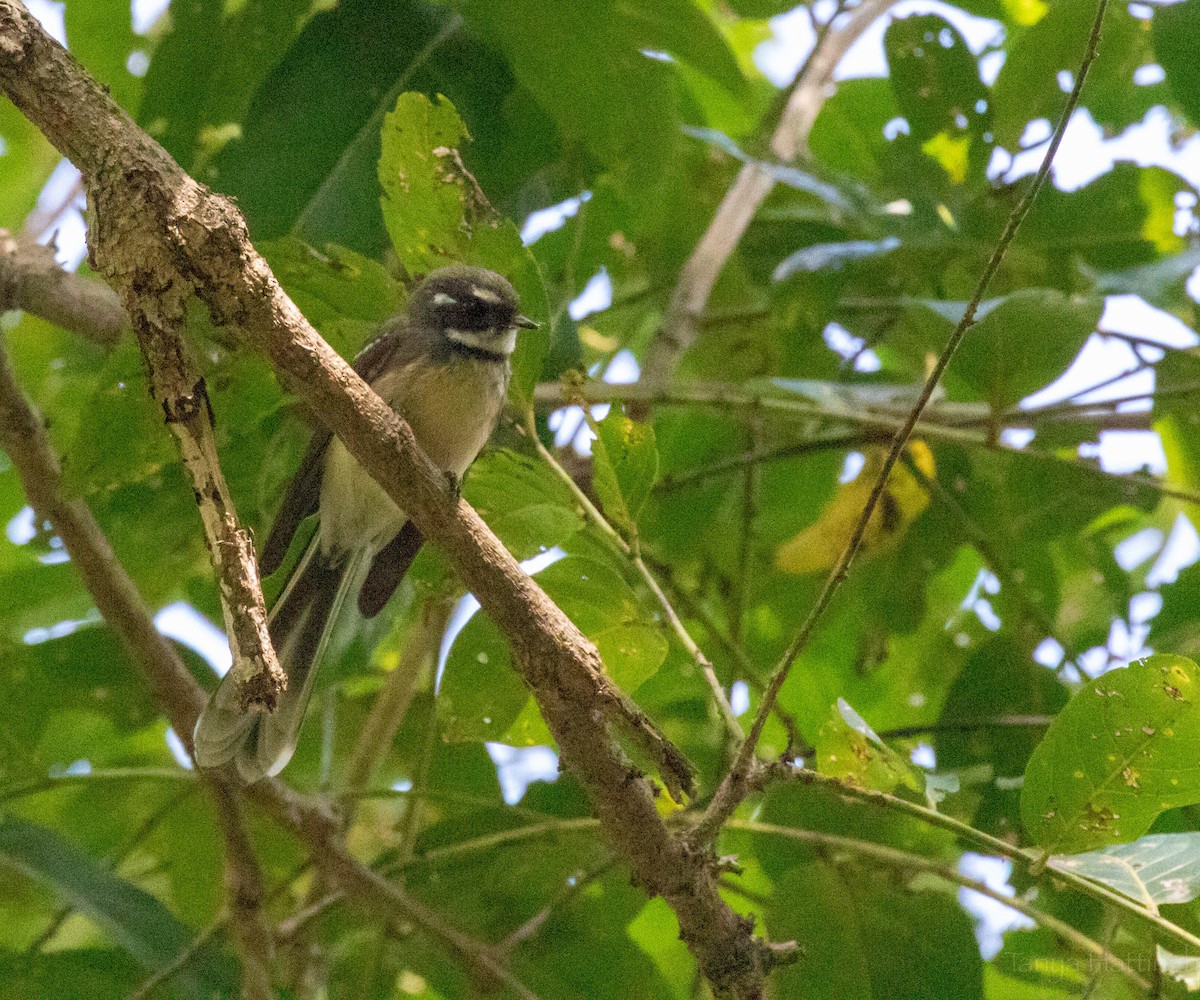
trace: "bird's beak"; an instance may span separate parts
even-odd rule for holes
[[[540,324],[522,314],[518,314],[513,322],[514,327],[521,329],[530,330],[539,328]]]

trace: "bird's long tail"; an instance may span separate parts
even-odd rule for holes
[[[321,551],[320,539],[315,535],[268,616],[269,634],[288,683],[273,712],[240,706],[239,691],[231,670],[222,680],[197,721],[194,736],[195,759],[201,767],[215,767],[234,761],[242,778],[249,783],[280,772],[294,752],[319,662],[343,602],[359,580],[361,559],[343,557],[337,562]]]

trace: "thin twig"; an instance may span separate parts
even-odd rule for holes
[[[949,815],[888,793],[849,784],[807,768],[797,768],[783,763],[771,763],[756,779],[757,785],[764,786],[775,781],[784,781],[817,786],[842,797],[904,814],[953,833],[958,840],[977,849],[982,853],[1008,858],[1016,862],[1034,878],[1047,877],[1067,884],[1086,895],[1127,912],[1154,926],[1166,936],[1188,949],[1200,953],[1200,937],[1101,883],[1084,877],[1062,867],[1046,866],[1044,852],[1023,848],[980,830]]]
[[[1028,213],[1049,172],[1069,120],[1079,100],[1082,88],[1098,49],[1101,28],[1109,0],[1098,0],[1096,15],[1076,79],[1042,163],[1025,194],[1013,210],[959,322],[932,369],[901,428],[897,432],[880,469],[848,544],[828,576],[818,599],[772,675],[743,747],[693,832],[692,846],[708,845],[748,792],[757,743],[772,707],[798,656],[804,649],[853,562],[894,467],[934,393],[955,352],[974,323],[975,314],[1020,225]]]
[[[759,469],[757,465],[747,465],[743,473],[738,561],[735,573],[730,619],[730,638],[737,645],[741,641],[750,563],[752,555],[754,534],[754,521],[757,513]],[[757,451],[761,447],[762,429],[762,420],[756,417],[751,419],[747,435],[749,452]]]
[[[932,874],[954,884],[978,893],[1024,915],[1080,951],[1095,957],[1143,989],[1149,989],[1150,983],[1106,947],[1069,924],[1032,905],[1019,895],[1008,896],[980,881],[961,874],[951,865],[885,845],[829,833],[797,829],[764,822],[732,819],[728,824],[729,828],[781,837],[835,851],[846,851],[891,867]]]
[[[534,445],[539,455],[564,483],[587,516],[601,531],[630,561],[661,608],[671,629],[700,669],[713,693],[714,699],[726,727],[736,740],[741,740],[744,734],[711,662],[691,637],[659,583],[643,559],[636,538],[628,542],[602,514],[584,491],[539,438],[531,410],[526,416],[525,433]],[[672,790],[673,797],[678,798]]]
[[[759,676],[759,670],[741,645],[736,643],[720,626],[699,595],[692,594],[676,577],[671,567],[665,563],[651,561],[651,568],[661,577],[674,596],[675,601],[681,605],[687,614],[699,621],[709,636],[722,646],[737,668],[736,676],[758,691],[762,691],[762,682]],[[784,729],[790,746],[798,745],[800,738],[794,717],[777,703],[774,710],[774,714]]]
[[[970,732],[984,729],[1031,728],[1046,728],[1054,721],[1054,715],[1033,714],[1029,715],[1008,715],[976,719],[946,720],[925,724],[917,724],[881,730],[876,734],[884,741],[908,739],[919,736],[946,733]],[[794,760],[810,757],[816,752],[814,747],[797,743],[789,756]]]
[[[556,894],[553,898],[528,919],[508,934],[496,945],[497,951],[507,955],[515,948],[538,934],[554,911],[580,894],[593,882],[612,869],[615,863],[613,858],[607,857],[587,870],[577,871]]]
[[[247,711],[259,706],[272,711],[288,682],[270,641],[257,561],[250,533],[241,526],[217,453],[213,409],[203,377],[197,373],[183,335],[184,304],[173,292],[171,305],[164,304],[165,294],[153,305],[143,299],[141,288],[132,285],[127,293],[136,336],[146,364],[152,395],[161,407],[191,481],[217,583],[236,679],[241,685],[240,703]],[[192,734],[179,734],[190,745]]]

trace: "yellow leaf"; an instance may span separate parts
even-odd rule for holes
[[[968,134],[954,138],[945,132],[941,132],[922,144],[922,150],[940,164],[954,183],[961,183],[965,180],[968,167],[971,138]]]
[[[813,573],[827,570],[837,562],[853,532],[886,456],[885,447],[866,449],[864,465],[855,479],[839,486],[817,520],[781,546],[776,552],[775,565],[780,571],[795,574]],[[893,468],[886,487],[872,515],[863,539],[860,555],[877,555],[895,548],[904,536],[910,524],[929,506],[929,495],[916,477],[902,461]],[[908,455],[917,469],[927,478],[932,479],[936,472],[934,457],[923,441],[912,441],[907,448]]]
[[[1017,24],[1024,27],[1032,26],[1042,19],[1048,11],[1048,5],[1042,0],[1003,0],[1005,8],[1010,18]]]
[[[1142,237],[1153,243],[1162,254],[1174,253],[1183,249],[1186,244],[1185,240],[1175,232],[1175,184],[1173,176],[1163,171],[1139,171],[1138,183],[1142,200],[1146,207],[1146,217],[1142,227]]]

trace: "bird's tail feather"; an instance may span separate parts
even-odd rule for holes
[[[272,642],[288,682],[273,712],[242,708],[231,671],[221,682],[197,722],[194,738],[196,761],[203,767],[219,766],[233,760],[243,780],[249,782],[277,774],[292,758],[317,669],[342,604],[361,576],[361,559],[343,557],[336,562],[322,552],[319,537],[315,535],[269,614],[268,625]]]

